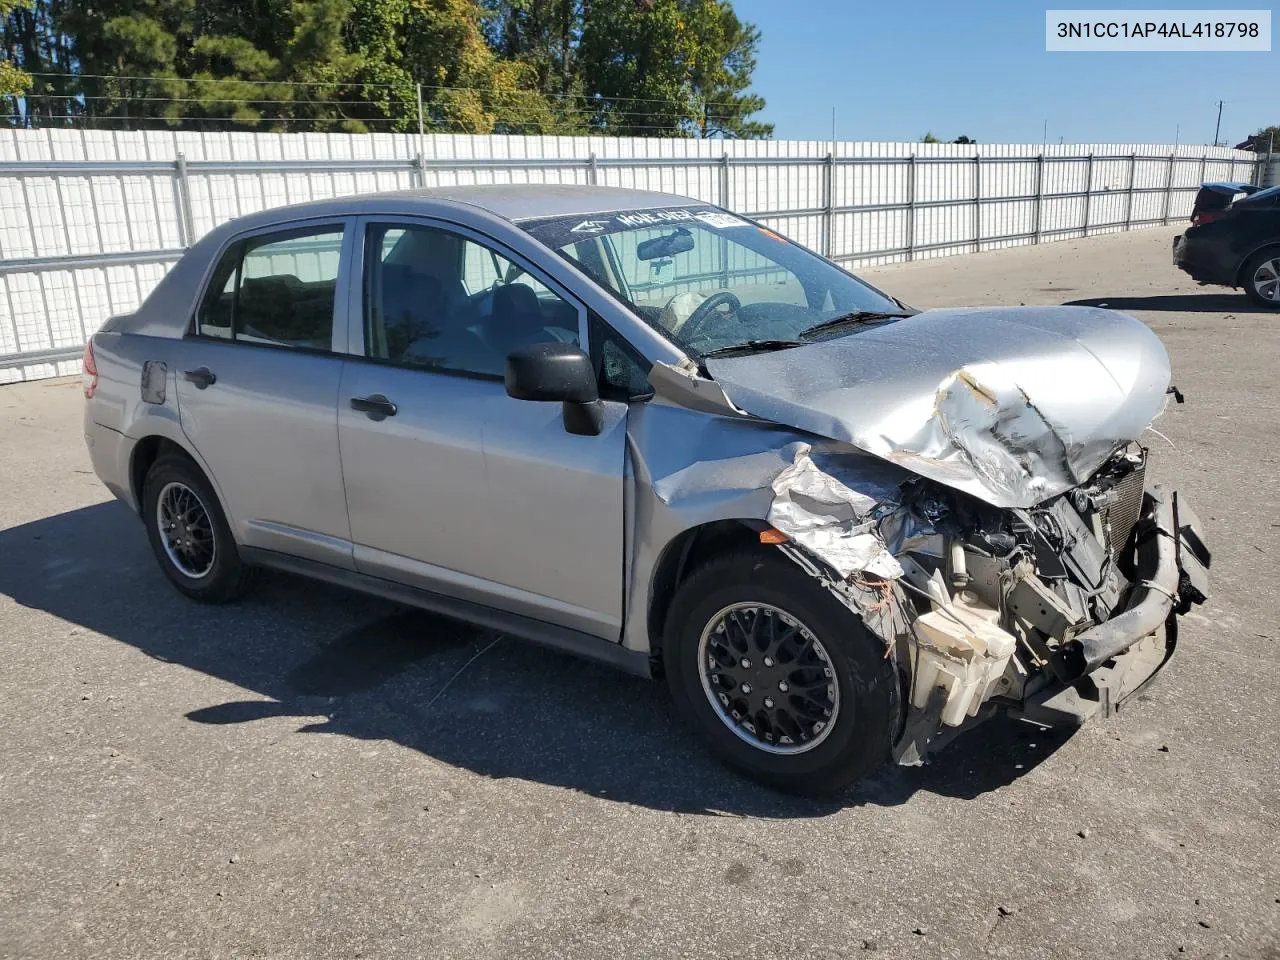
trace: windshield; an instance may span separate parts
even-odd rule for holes
[[[828,321],[857,314],[901,316],[910,313],[897,302],[816,255],[769,230],[712,206],[697,206],[548,219],[521,224],[525,230],[572,261],[651,324],[665,330],[679,345],[696,356],[758,345],[784,346],[825,323],[824,336],[848,332]]]

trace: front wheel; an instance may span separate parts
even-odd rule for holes
[[[1280,310],[1280,247],[1273,247],[1256,254],[1249,259],[1242,270],[1242,274],[1245,291],[1253,302],[1266,308]]]
[[[901,700],[894,660],[885,657],[885,646],[860,619],[794,563],[774,551],[752,550],[719,557],[696,570],[680,585],[668,614],[663,646],[664,667],[676,705],[723,762],[764,784],[789,792],[815,796],[837,792],[887,760],[899,724]]]

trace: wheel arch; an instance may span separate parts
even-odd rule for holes
[[[671,539],[663,549],[655,566],[648,593],[647,623],[650,655],[655,667],[655,673],[660,672],[662,640],[669,608],[679,586],[692,571],[712,557],[729,550],[759,545],[759,531],[769,526],[762,520],[750,518],[730,518],[713,520],[687,528]]]
[[[1249,278],[1245,276],[1246,268],[1251,260],[1259,254],[1273,249],[1280,255],[1280,241],[1274,240],[1268,240],[1246,253],[1240,260],[1236,273],[1236,287],[1245,289]]]
[[[142,493],[147,474],[155,462],[166,454],[174,454],[185,457],[200,471],[211,487],[221,510],[234,534],[236,526],[221,490],[211,472],[196,452],[186,444],[165,433],[156,432],[147,434],[136,441],[130,454],[128,477],[130,493],[140,515],[144,510]]]

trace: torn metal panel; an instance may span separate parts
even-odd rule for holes
[[[725,395],[720,385],[714,381],[697,376],[697,369],[658,362],[653,364],[648,374],[648,378],[656,396],[664,400],[695,411],[719,415],[745,417],[745,413],[733,405]]]
[[[631,545],[631,570],[625,601],[624,646],[645,651],[651,646],[647,618],[655,572],[667,546],[688,529],[723,520],[766,522],[774,497],[772,481],[792,463],[803,446],[816,463],[852,488],[869,491],[892,490],[911,479],[910,472],[840,443],[819,439],[791,428],[740,416],[713,416],[673,403],[634,403],[628,417],[628,483],[632,488],[635,533]]]
[[[753,415],[846,442],[918,474],[973,495],[997,507],[1029,507],[1068,490],[1089,477],[1121,447],[1138,437],[1164,408],[1170,375],[1168,355],[1156,335],[1140,321],[1111,311],[1082,307],[937,309],[841,337],[787,350],[707,360],[707,367],[731,403]]]
[[[772,480],[774,497],[767,518],[768,522],[829,564],[844,579],[861,572],[890,580],[901,575],[903,571],[876,531],[876,521],[872,514],[896,493],[896,489],[873,481],[866,483],[871,492],[851,488],[834,475],[819,468],[812,459],[810,445],[800,444],[794,455],[794,460]]]

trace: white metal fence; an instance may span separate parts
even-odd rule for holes
[[[1143,144],[975,145],[801,141],[714,141],[614,138],[215,133],[13,130],[0,132],[0,382],[74,373],[83,342],[108,316],[133,310],[187,245],[222,221],[266,207],[312,199],[385,190],[479,183],[588,183],[670,191],[722,205],[756,219],[841,263],[866,265],[1084,236],[1185,219],[1198,185],[1207,180],[1256,180],[1260,173],[1255,155],[1223,148]]]

